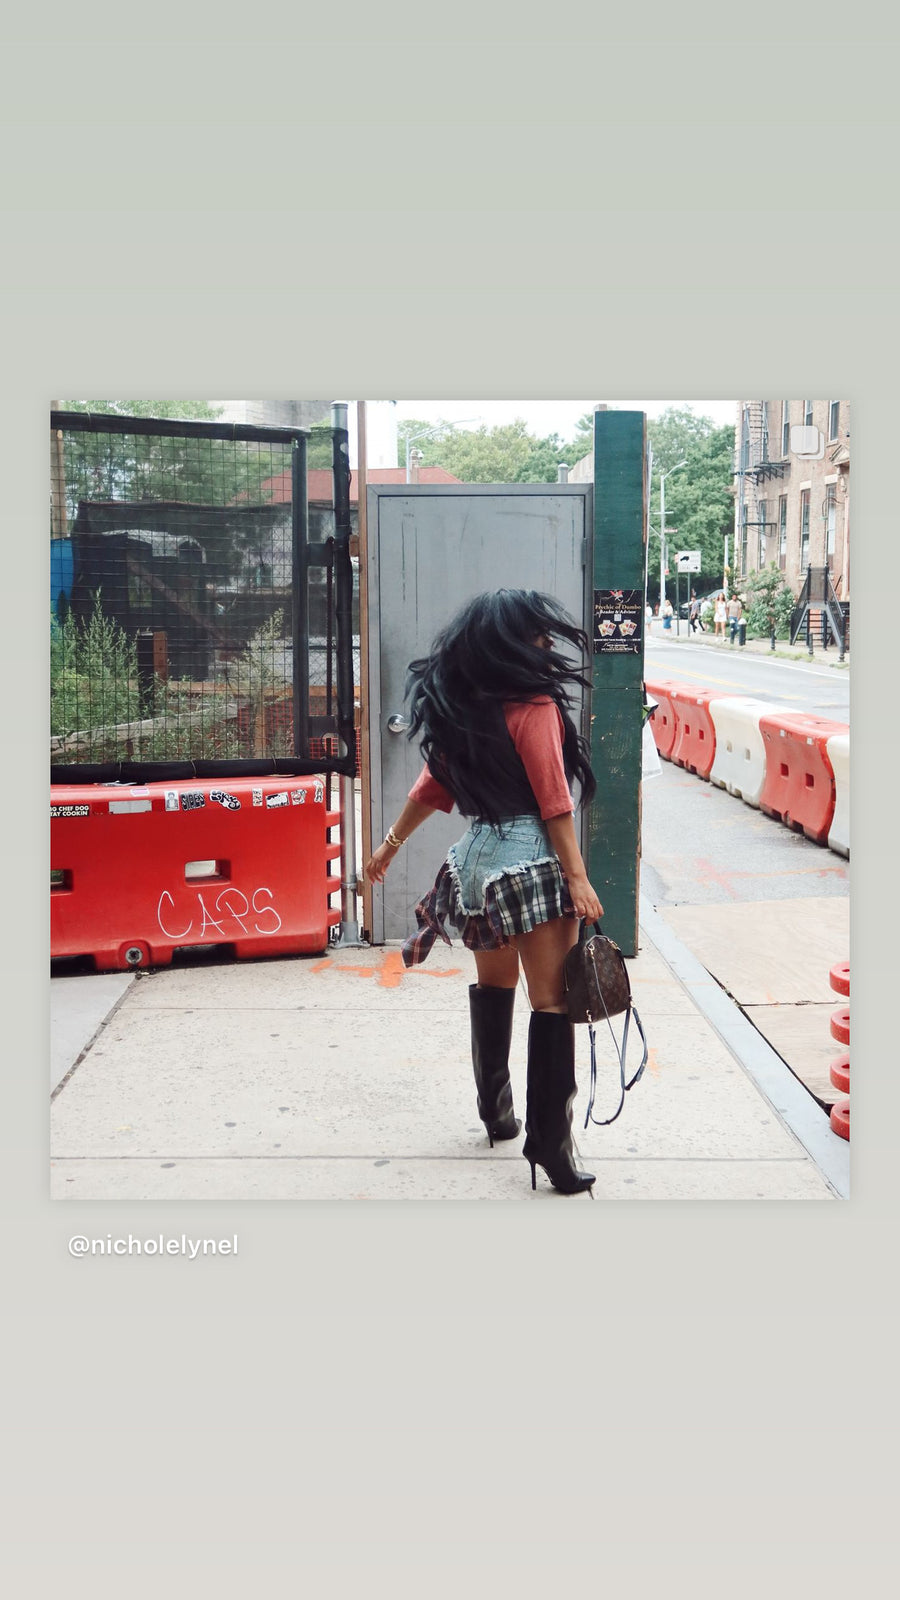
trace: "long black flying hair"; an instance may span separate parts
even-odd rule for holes
[[[570,715],[570,686],[591,687],[581,668],[590,648],[586,634],[553,597],[531,590],[500,589],[473,598],[436,637],[429,656],[410,663],[406,690],[411,710],[410,739],[420,735],[420,747],[434,777],[452,794],[462,813],[499,823],[498,798],[508,784],[512,762],[519,764],[504,719],[503,703],[527,701],[542,695],[554,699],[564,723],[563,758],[568,781],[579,781],[582,803],[590,800],[596,788],[587,745]],[[578,665],[557,650],[555,640],[564,639],[579,651]]]

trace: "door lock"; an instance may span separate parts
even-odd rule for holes
[[[394,714],[389,717],[387,724],[387,728],[390,733],[398,735],[409,730],[409,724],[401,714]]]

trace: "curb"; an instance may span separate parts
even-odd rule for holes
[[[835,1136],[820,1107],[783,1060],[697,958],[684,946],[646,896],[641,893],[639,923],[697,1007],[791,1133],[804,1148],[828,1185],[839,1198],[850,1198],[850,1159],[848,1142]]]

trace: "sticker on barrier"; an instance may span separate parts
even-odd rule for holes
[[[281,780],[236,779],[220,782],[148,785],[144,801],[115,801],[113,786],[54,786],[51,790],[51,958],[91,954],[99,971],[169,963],[178,947],[228,943],[239,958],[324,952],[341,914],[328,903],[340,890],[340,877],[329,874],[329,863],[340,855],[340,844],[328,834],[339,826],[339,813],[326,810],[324,785],[316,778],[293,780],[305,803],[291,806]],[[127,802],[148,808],[137,813],[116,809]]]

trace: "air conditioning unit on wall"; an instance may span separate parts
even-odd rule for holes
[[[808,459],[822,459],[824,455],[824,436],[816,426],[792,425],[790,432],[790,447],[793,454]]]

